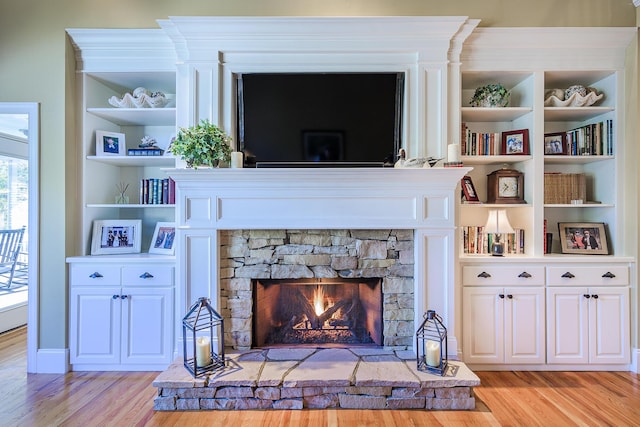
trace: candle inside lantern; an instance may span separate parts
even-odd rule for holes
[[[426,361],[427,365],[434,367],[440,367],[440,343],[429,339],[426,343]]]
[[[243,166],[243,153],[241,152],[232,152],[231,155],[231,168],[242,168]]]
[[[210,338],[208,337],[203,336],[196,338],[196,361],[198,367],[203,367],[209,365],[211,362],[211,357]]]

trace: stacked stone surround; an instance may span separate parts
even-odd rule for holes
[[[386,348],[403,350],[411,347],[414,339],[414,259],[413,230],[235,230],[219,232],[220,263],[220,299],[218,308],[225,321],[225,346],[237,349],[251,349],[252,295],[252,279],[364,278],[381,278],[383,295],[383,326],[384,344]]]
[[[290,410],[336,408],[351,409],[472,410],[476,408],[473,388],[480,385],[479,378],[461,362],[450,361],[450,368],[444,377],[417,370],[415,355],[409,351],[392,351],[379,348],[355,348],[346,349],[282,348],[234,352],[228,356],[225,368],[205,377],[193,378],[185,368],[181,359],[177,360],[152,383],[158,390],[153,409],[160,411],[205,410],[284,409]]]

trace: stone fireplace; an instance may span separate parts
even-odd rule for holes
[[[378,278],[382,280],[383,330],[382,346],[394,349],[412,349],[415,330],[427,309],[432,309],[441,315],[450,331],[448,348],[452,357],[457,357],[454,275],[455,201],[457,185],[469,168],[436,168],[402,169],[377,168],[295,169],[234,169],[200,170],[175,169],[169,172],[176,182],[178,206],[178,271],[177,310],[180,314],[197,298],[207,296],[225,319],[224,345],[241,349],[252,348],[253,291],[252,280],[358,278]]]
[[[220,312],[228,320],[225,343],[238,349],[277,344],[351,345],[366,344],[405,349],[412,346],[414,330],[414,261],[413,230],[368,230],[225,230],[220,232]],[[326,295],[320,303],[322,308],[315,308],[314,296],[321,292]],[[270,341],[266,335],[280,333],[279,342]],[[275,306],[280,299],[282,304]]]

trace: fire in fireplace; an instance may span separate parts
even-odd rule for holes
[[[254,279],[253,341],[257,347],[277,345],[301,345],[305,344],[334,346],[369,345],[383,345],[382,310],[382,293],[381,278],[367,278],[349,279],[340,278],[336,279]]]

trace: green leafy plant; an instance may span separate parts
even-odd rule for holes
[[[503,85],[498,83],[499,84],[489,84],[484,86],[478,87],[475,91],[474,95],[470,101],[470,105],[474,107],[504,107],[508,106],[510,93]]]
[[[188,167],[192,167],[196,169],[200,166],[204,166],[217,167],[220,162],[229,162],[230,159],[232,138],[216,125],[210,123],[208,119],[202,119],[200,123],[194,126],[187,128],[180,128],[177,136],[171,145],[170,150],[173,154],[179,156],[186,162]]]

